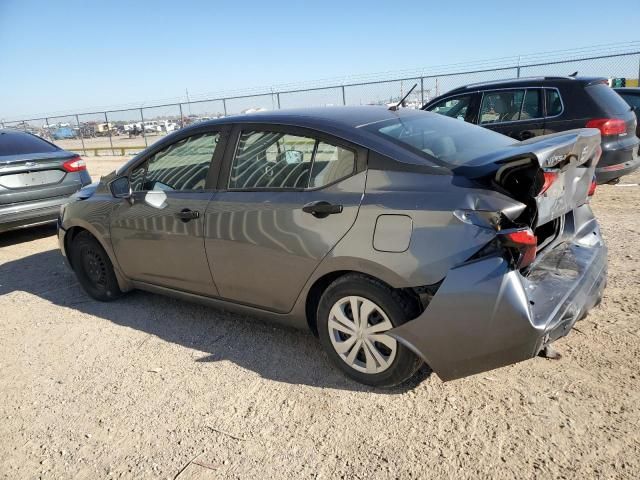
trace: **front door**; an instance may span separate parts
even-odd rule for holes
[[[228,152],[225,161],[227,173],[222,175],[220,189],[207,208],[205,242],[207,254],[220,297],[284,313],[290,310],[304,285],[323,258],[354,224],[365,186],[366,151],[333,138],[320,135],[312,131],[281,127],[243,126],[241,131],[239,126],[232,137],[237,144],[236,150]]]
[[[128,278],[152,284],[204,295],[216,295],[217,291],[212,279],[204,248],[204,216],[208,203],[214,194],[215,172],[211,168],[219,168],[219,149],[223,148],[220,141],[221,135],[218,131],[207,131],[182,137],[154,152],[131,169],[129,175],[134,196],[129,200],[122,200],[111,217],[111,234],[113,246],[119,266]]]
[[[479,118],[480,125],[521,141],[544,134],[544,122],[542,89],[538,88],[507,89],[499,91],[488,91],[483,93],[480,107]]]

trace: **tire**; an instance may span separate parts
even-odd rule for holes
[[[418,304],[399,292],[393,290],[381,282],[361,274],[348,274],[334,281],[325,291],[320,300],[317,313],[317,324],[320,342],[333,363],[350,377],[358,382],[375,387],[392,387],[403,383],[411,378],[422,365],[422,360],[406,347],[383,333],[392,328],[398,326],[418,314]],[[352,305],[356,305],[356,310],[366,315],[367,320],[366,324],[354,321]],[[366,328],[370,329],[372,334],[367,333]],[[359,324],[360,331],[356,333]]]
[[[106,252],[97,240],[88,231],[82,231],[72,240],[70,251],[70,258],[71,264],[80,284],[87,294],[93,298],[100,301],[111,301],[121,296],[123,292],[119,288],[113,267],[109,257]]]

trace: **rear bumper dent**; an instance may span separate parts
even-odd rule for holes
[[[600,299],[606,283],[607,265],[607,250],[595,225],[595,230],[585,233],[583,237],[560,244],[537,262],[527,277],[510,268],[507,261],[500,257],[490,257],[467,263],[452,269],[427,308],[420,316],[390,331],[389,334],[422,357],[442,380],[446,381],[512,364],[535,356],[543,346],[567,334],[577,320],[581,319]]]

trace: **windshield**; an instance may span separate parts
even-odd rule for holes
[[[369,125],[365,128],[425,157],[430,160],[435,159],[448,166],[459,166],[464,165],[471,160],[496,150],[516,143],[516,141],[504,135],[458,120],[435,114],[426,113],[408,117],[400,117],[387,121]]]

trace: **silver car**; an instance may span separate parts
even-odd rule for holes
[[[97,300],[113,300],[130,289],[143,289],[260,316],[276,322],[312,330],[333,362],[356,381],[376,386],[392,386],[411,378],[424,361],[445,381],[529,359],[563,335],[601,299],[606,280],[606,248],[588,201],[594,190],[594,170],[600,155],[600,132],[594,129],[575,130],[522,142],[455,119],[420,111],[394,111],[372,106],[276,111],[207,121],[165,137],[93,186],[82,189],[60,214],[58,243],[87,293]]]

